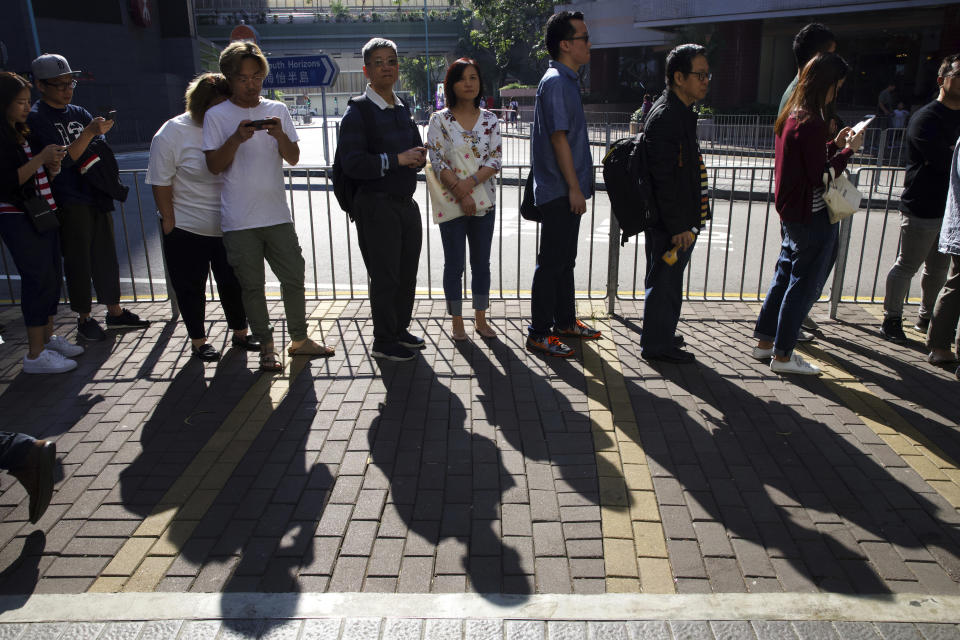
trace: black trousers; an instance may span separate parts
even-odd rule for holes
[[[34,438],[26,434],[21,433],[0,431],[0,469],[7,470],[16,469],[21,466],[35,440]]]
[[[354,201],[354,215],[357,227],[359,247],[370,279],[370,299],[374,329],[374,345],[396,344],[400,336],[408,327],[411,320],[422,239],[422,229],[419,207],[411,198],[377,193],[359,192]]]
[[[228,262],[222,238],[198,235],[176,227],[170,233],[163,236],[163,250],[171,283],[176,294],[181,313],[191,339],[205,338],[205,294],[208,272],[212,270],[217,286],[228,325],[233,330],[246,329],[247,321],[242,302],[240,284]]]
[[[119,304],[120,298],[119,269],[115,245],[112,212],[100,211],[90,206],[78,204],[59,205],[56,213],[61,226],[60,239],[64,270],[71,309],[80,314],[90,314],[92,302],[91,280],[96,291],[98,302],[105,305]]]

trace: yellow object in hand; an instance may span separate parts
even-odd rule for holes
[[[680,249],[680,245],[676,244],[673,247],[673,248],[664,253],[662,257],[663,261],[667,263],[668,265],[672,265],[676,263],[678,258],[677,253]]]

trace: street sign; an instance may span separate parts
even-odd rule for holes
[[[263,85],[263,89],[273,89],[303,87],[331,87],[339,74],[339,68],[336,62],[327,54],[320,55],[276,58],[269,58],[270,72],[265,79]]]

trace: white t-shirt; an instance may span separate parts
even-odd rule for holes
[[[264,130],[254,132],[252,137],[240,145],[230,166],[222,173],[223,179],[221,198],[222,228],[224,232],[264,227],[293,222],[286,200],[282,167],[283,161],[279,153],[277,141]],[[228,100],[209,109],[204,116],[202,147],[203,151],[218,150],[234,132],[241,121],[279,117],[284,131],[291,141],[297,142],[299,138],[288,110],[283,103],[261,98],[260,104],[252,108],[240,107]]]
[[[184,113],[169,120],[162,125],[152,140],[146,180],[147,184],[173,187],[173,206],[177,228],[202,236],[222,236],[221,225],[221,192],[222,178],[211,173],[207,168],[205,157],[201,149],[202,129],[189,114]]]

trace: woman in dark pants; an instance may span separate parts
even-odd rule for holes
[[[209,172],[201,147],[203,117],[209,108],[227,99],[230,86],[221,74],[205,73],[194,79],[185,93],[187,112],[167,121],[153,137],[146,182],[151,185],[162,222],[164,254],[168,272],[192,345],[192,353],[203,361],[214,361],[220,358],[219,350],[207,342],[205,327],[205,292],[208,271],[213,270],[228,325],[233,330],[232,345],[252,351],[258,351],[261,345],[248,333],[246,316],[241,302],[241,287],[226,257],[220,223],[220,190],[221,178]]]
[[[84,349],[53,334],[53,322],[59,300],[61,264],[58,233],[56,229],[39,232],[23,210],[23,201],[31,197],[40,196],[51,210],[57,210],[49,185],[46,166],[57,172],[66,149],[58,145],[49,145],[34,155],[25,138],[29,132],[25,123],[30,110],[30,86],[27,80],[11,72],[0,72],[0,212],[0,232],[21,277],[21,307],[27,329],[28,351],[23,360],[23,372],[34,374],[62,373],[76,368],[76,362],[70,359],[83,353]]]

